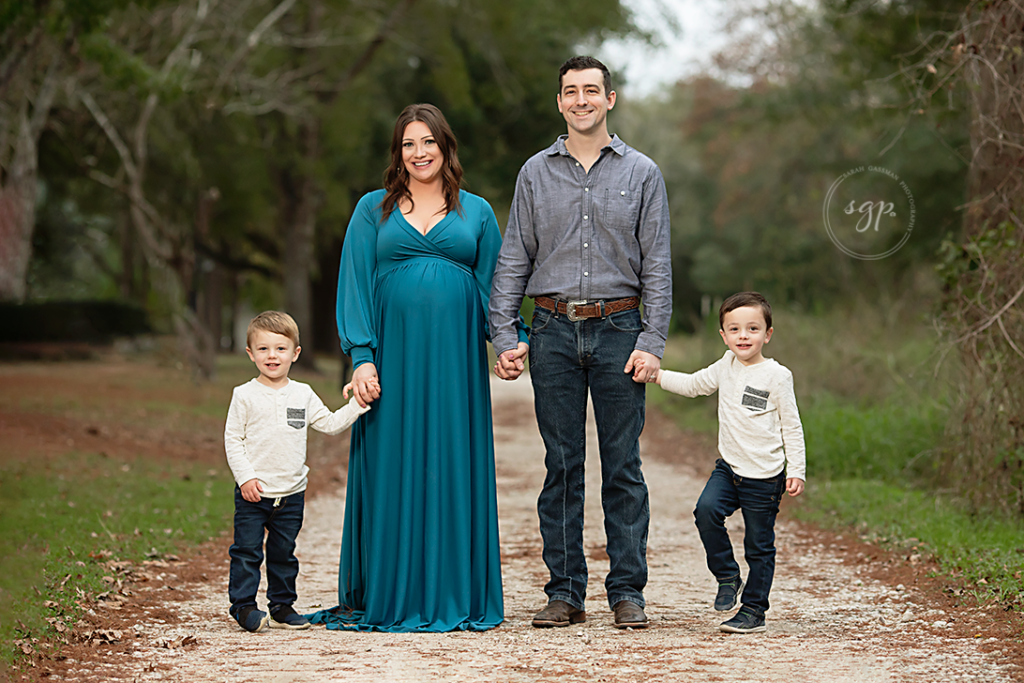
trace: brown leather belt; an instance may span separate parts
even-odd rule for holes
[[[607,301],[603,300],[590,302],[582,301],[560,301],[547,297],[540,296],[535,298],[536,305],[550,311],[568,316],[569,320],[574,322],[582,319],[600,317],[602,318],[614,313],[639,308],[640,298],[636,296]]]

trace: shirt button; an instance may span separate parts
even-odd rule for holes
[[[620,195],[623,196],[625,195],[625,192],[624,191],[620,191]]]
[[[575,162],[577,163],[575,164],[577,167],[580,166],[579,162]]]
[[[583,219],[586,220],[588,220],[588,215],[584,215]]]
[[[588,243],[584,243],[584,248],[586,248],[590,245]]]
[[[584,272],[584,276],[589,276],[589,272]]]
[[[585,192],[589,192],[589,188],[585,188]]]

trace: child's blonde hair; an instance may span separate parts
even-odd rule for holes
[[[250,322],[247,329],[247,347],[251,347],[254,333],[264,331],[279,334],[289,338],[298,348],[299,344],[299,330],[297,324],[289,314],[277,311],[265,311],[253,318]]]

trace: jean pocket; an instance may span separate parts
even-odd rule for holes
[[[623,311],[609,315],[607,319],[611,326],[615,329],[623,332],[632,333],[637,333],[641,332],[643,328],[641,316],[638,309],[630,309],[632,310]]]
[[[531,324],[531,339],[534,333],[541,331],[548,325],[554,316],[550,311],[537,307],[539,308],[535,308]]]

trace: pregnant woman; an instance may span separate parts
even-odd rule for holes
[[[352,430],[339,580],[339,607],[317,613],[313,620],[333,629],[379,630],[391,632],[485,630],[501,624],[503,616],[491,410],[486,349],[488,298],[501,237],[492,209],[485,200],[460,189],[462,175],[456,140],[442,113],[431,104],[407,106],[396,121],[383,189],[362,196],[349,225],[343,248],[337,300],[338,327],[343,351],[353,357],[353,392],[362,405],[374,400],[374,408]]]

